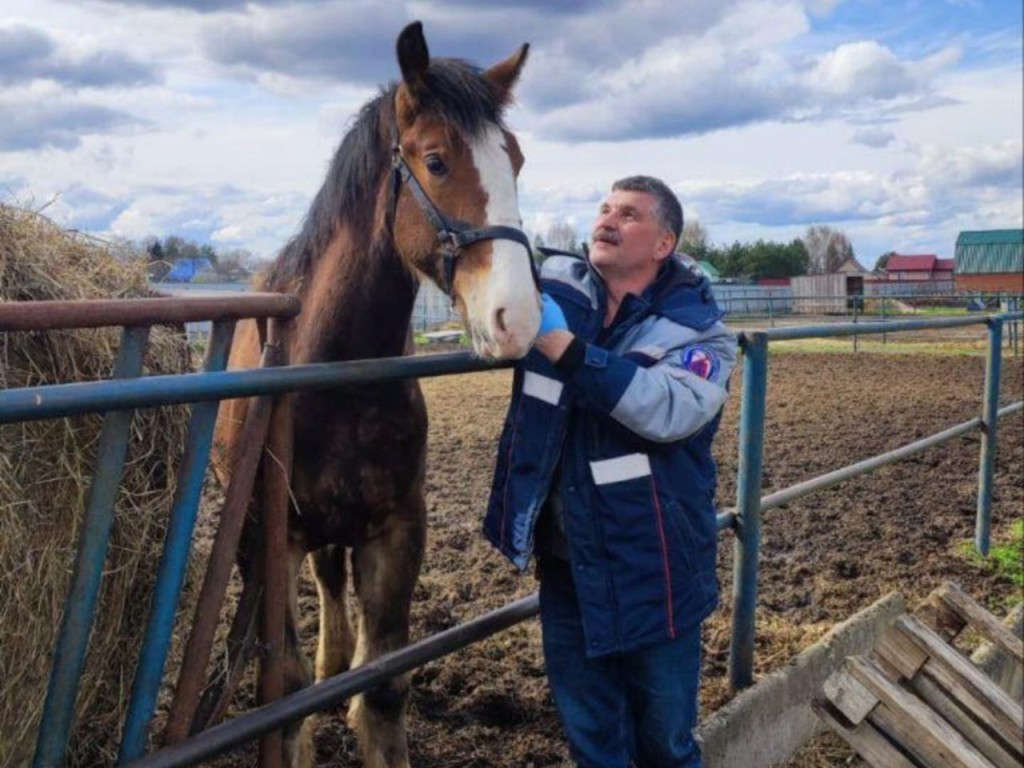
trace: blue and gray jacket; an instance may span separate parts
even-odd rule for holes
[[[542,288],[561,306],[570,329],[586,348],[573,370],[557,367],[533,349],[515,369],[512,399],[502,435],[484,528],[491,542],[521,569],[526,569],[535,544],[535,524],[549,496],[557,493],[589,656],[599,656],[669,639],[706,617],[717,606],[715,493],[716,471],[710,450],[736,358],[736,338],[723,324],[708,283],[672,256],[642,296],[627,295],[611,327],[603,328],[607,297],[602,279],[584,259],[554,255],[542,264]]]

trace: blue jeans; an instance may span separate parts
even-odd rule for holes
[[[673,640],[619,654],[587,659],[579,610],[568,563],[546,555],[540,563],[540,599],[543,645],[548,679],[574,761],[582,768],[673,768],[701,766],[700,751],[691,734],[697,720],[700,661],[700,624],[695,626]]]

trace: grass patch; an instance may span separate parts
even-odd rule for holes
[[[1024,588],[1024,519],[1019,519],[1011,525],[1009,539],[1004,543],[1000,543],[990,548],[990,559],[994,565],[996,571],[1007,577],[1019,588]]]
[[[985,559],[975,550],[973,541],[962,542],[960,546],[960,554],[968,560],[985,566],[996,573],[1008,579],[1019,588],[1024,589],[1024,519],[1018,519],[1010,525],[1008,534],[994,541],[990,547],[989,556]]]

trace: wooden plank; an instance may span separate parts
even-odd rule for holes
[[[1015,636],[1013,632],[957,585],[949,581],[934,592],[942,602],[961,617],[986,639],[1006,652],[1019,663],[1024,663],[1024,640]]]
[[[928,659],[928,655],[918,644],[894,627],[889,626],[876,643],[874,650],[883,663],[878,665],[888,676],[896,680],[913,678],[918,672]],[[892,675],[892,671],[896,672],[897,676]]]
[[[925,674],[917,676],[911,683],[911,690],[958,731],[989,760],[998,768],[1020,768],[1021,762],[1019,755],[1015,755],[1013,749],[991,734],[987,728],[977,722],[950,697],[948,692],[936,684]]]
[[[992,768],[992,763],[986,759],[953,728],[917,698],[891,681],[872,663],[863,657],[853,656],[846,659],[845,668],[873,694],[878,698],[880,704],[870,713],[870,719],[899,739],[902,744],[921,756],[928,765],[947,766],[954,768]]]
[[[945,640],[951,643],[967,624],[966,619],[962,616],[943,600],[942,594],[948,588],[948,583],[937,588],[930,594],[922,608],[916,612],[917,617]]]
[[[904,615],[896,618],[893,626],[919,645],[930,656],[922,670],[943,687],[981,722],[990,724],[1000,737],[1010,744],[1015,744],[1024,730],[1024,713],[1019,705],[980,670],[916,618]]]
[[[871,693],[864,685],[850,675],[844,668],[840,667],[827,678],[823,685],[823,691],[826,697],[843,716],[853,725],[861,723],[878,703],[878,698]]]
[[[895,746],[867,719],[855,724],[847,723],[842,713],[827,700],[817,699],[811,701],[811,708],[828,727],[847,742],[873,768],[923,768],[921,764],[908,757]]]

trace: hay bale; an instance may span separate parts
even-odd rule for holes
[[[0,681],[0,766],[27,765],[33,751],[60,620],[71,577],[79,531],[83,518],[102,419],[101,415],[0,425]],[[187,427],[187,410],[176,407],[139,410],[134,417],[125,474],[121,485],[91,643],[78,696],[78,710],[68,762],[70,766],[113,764],[144,627]],[[54,299],[130,298],[154,295],[147,284],[146,265],[107,243],[64,231],[39,214],[0,204],[0,302]],[[121,336],[119,328],[39,333],[0,333],[0,389],[109,378]],[[154,327],[145,360],[146,374],[182,372],[191,367],[182,329]]]

